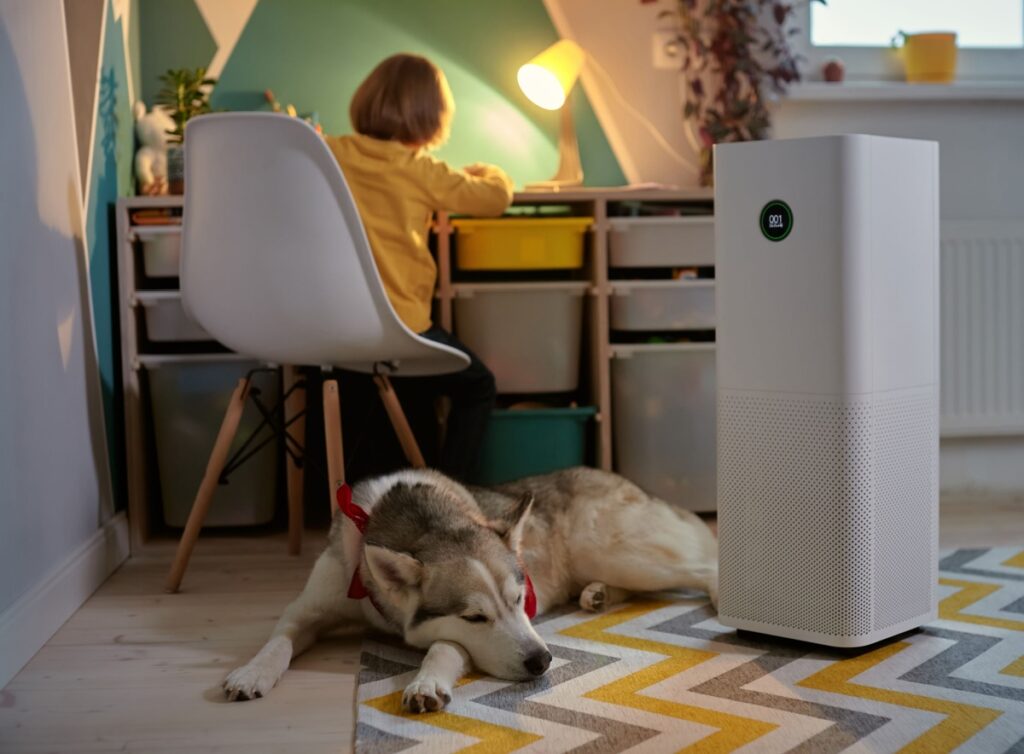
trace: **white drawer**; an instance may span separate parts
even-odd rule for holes
[[[610,320],[612,329],[629,331],[634,330],[690,330],[713,329],[715,325],[715,286],[713,280],[662,280],[654,281],[613,282],[610,303]]]
[[[613,218],[609,220],[609,264],[613,267],[665,267],[710,266],[714,264],[714,216],[693,217],[655,217]]]
[[[142,247],[143,267],[145,275],[150,278],[179,277],[181,244],[181,232],[167,232],[153,235],[140,235]]]
[[[173,291],[139,293],[136,300],[143,307],[146,335],[149,340],[156,342],[195,341],[209,341],[214,339],[186,313],[183,307],[180,293]]]
[[[674,505],[696,511],[714,511],[717,502],[716,463],[716,422],[715,343],[681,343],[649,345],[614,345],[611,367],[613,407],[615,467],[618,472],[648,492]]]
[[[588,284],[584,282],[546,282],[540,283],[460,284],[456,286],[454,303],[455,333],[494,373],[499,393],[567,392],[578,388],[580,353],[585,294]]]

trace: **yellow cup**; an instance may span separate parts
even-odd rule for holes
[[[900,31],[903,42],[902,52],[904,60],[906,80],[912,83],[948,83],[954,81],[957,58],[956,33],[946,32],[907,34]]]

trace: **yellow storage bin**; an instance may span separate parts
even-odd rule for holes
[[[573,269],[583,267],[584,234],[592,224],[592,217],[560,217],[547,218],[452,219],[452,225],[457,230],[456,265],[460,270],[502,270]]]

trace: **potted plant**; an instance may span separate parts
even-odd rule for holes
[[[790,38],[798,32],[790,24],[796,3],[783,0],[676,0],[675,10],[659,13],[659,20],[670,19],[676,26],[686,100],[683,109],[684,125],[697,133],[694,144],[700,154],[700,185],[711,185],[713,176],[712,145],[719,143],[764,139],[768,134],[771,123],[768,96],[785,94],[789,85],[800,80],[799,62],[803,59],[790,47]],[[804,0],[824,4],[825,0]]]
[[[207,77],[205,66],[194,69],[170,69],[159,77],[163,87],[156,96],[157,105],[164,107],[174,122],[174,128],[167,131],[169,145],[167,157],[167,166],[169,190],[173,194],[182,194],[184,187],[184,131],[186,123],[193,117],[210,111],[209,96],[210,88],[216,83],[216,79]]]

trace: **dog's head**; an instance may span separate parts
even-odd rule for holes
[[[406,642],[424,649],[436,641],[450,641],[463,647],[481,671],[510,680],[527,680],[544,674],[552,656],[524,613],[525,577],[519,559],[520,539],[532,506],[532,498],[510,499],[507,507],[497,519],[485,520],[467,490],[444,479],[444,483],[396,483],[375,503],[365,541],[364,560],[379,598],[394,616],[400,616]]]

